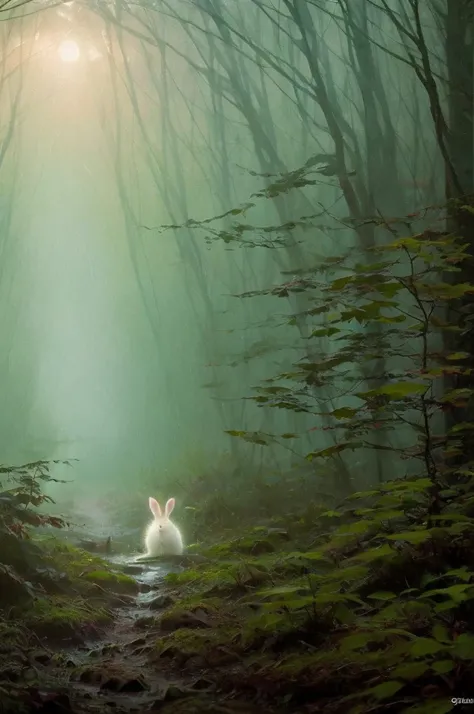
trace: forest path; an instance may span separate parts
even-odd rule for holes
[[[141,714],[158,712],[164,714],[252,714],[253,709],[233,702],[225,703],[217,702],[210,689],[210,682],[196,675],[193,679],[170,675],[161,671],[154,653],[161,632],[156,617],[169,602],[163,591],[163,581],[168,573],[182,570],[183,566],[171,563],[137,562],[134,556],[120,555],[106,557],[113,567],[134,578],[138,582],[139,592],[137,596],[123,595],[123,604],[114,610],[114,622],[97,638],[83,641],[79,646],[48,646],[52,657],[44,656],[43,685],[38,695],[38,714],[93,714],[107,712],[118,714]]]

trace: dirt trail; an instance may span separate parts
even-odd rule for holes
[[[203,704],[203,708],[194,699],[205,695],[201,682],[193,681],[187,683],[160,674],[159,667],[151,665],[150,660],[159,631],[153,618],[166,603],[161,586],[167,573],[179,570],[178,566],[148,563],[136,563],[131,556],[116,556],[107,559],[117,568],[134,578],[139,584],[140,591],[137,597],[124,596],[124,605],[115,610],[114,624],[106,630],[98,640],[86,641],[78,647],[54,648],[55,654],[52,660],[45,661],[41,679],[45,683],[40,694],[38,711],[42,714],[89,714],[109,711],[118,714],[129,714],[145,712],[187,712],[191,714],[203,712],[235,712],[219,705]],[[181,708],[187,700],[186,708]]]

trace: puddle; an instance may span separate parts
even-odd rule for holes
[[[138,554],[114,554],[102,556],[107,561],[132,577],[140,584],[147,585],[155,589],[159,587],[167,574],[174,572],[182,572],[183,566],[170,563],[147,561],[141,561],[136,559]]]

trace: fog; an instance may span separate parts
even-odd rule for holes
[[[340,404],[324,383],[307,397],[314,401],[311,409],[274,408],[247,398],[262,380],[292,369],[302,359],[316,360],[333,349],[327,337],[308,339],[313,329],[306,319],[287,320],[309,308],[311,297],[291,290],[284,300],[266,296],[246,299],[235,296],[291,281],[298,271],[354,245],[374,245],[384,228],[353,228],[350,221],[373,215],[402,216],[444,199],[443,150],[433,117],[433,98],[413,68],[428,56],[442,108],[446,101],[446,65],[440,38],[441,10],[427,0],[420,6],[424,45],[412,40],[417,17],[409,2],[281,2],[202,0],[196,2],[86,3],[72,1],[50,7],[33,3],[3,12],[1,96],[1,335],[0,361],[2,462],[11,464],[40,459],[77,459],[65,477],[74,483],[54,490],[85,495],[148,484],[155,488],[221,467],[223,479],[231,478],[236,468],[282,472],[297,467],[324,474],[350,466],[351,478],[369,482],[398,474],[396,465],[365,454],[331,465],[308,465],[305,454],[338,442],[331,432],[321,433],[320,399],[330,398],[334,409]],[[272,184],[279,172],[294,171],[318,154],[311,185],[263,199],[249,197]],[[299,436],[254,444],[227,434],[227,430]],[[286,227],[302,216],[316,217],[306,226]],[[403,447],[401,432],[387,437],[387,443]],[[224,219],[202,225],[193,223],[226,213]],[[256,205],[247,211],[228,213],[249,201]],[[264,226],[281,226],[276,233],[265,232]],[[398,224],[396,234],[405,235],[407,228]],[[228,236],[237,225],[238,240]],[[353,320],[349,329],[363,329]]]

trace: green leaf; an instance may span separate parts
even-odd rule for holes
[[[371,491],[357,492],[348,496],[346,500],[353,500],[371,497],[371,496],[380,495],[380,490],[373,490]]]
[[[457,424],[450,428],[448,432],[449,434],[456,433],[463,431],[474,430],[474,422],[463,422]]]
[[[393,599],[397,597],[395,593],[383,591],[380,591],[369,595],[367,595],[367,598],[377,600],[389,600]]]
[[[259,432],[252,432],[233,430],[225,430],[225,432],[231,436],[238,437],[250,443],[265,446],[269,445],[270,441],[267,437],[263,435]]]
[[[389,384],[385,386],[373,391],[377,393],[388,395],[395,398],[401,398],[416,394],[420,394],[426,391],[427,385],[423,383],[407,382],[398,382],[393,384]]]
[[[358,414],[360,410],[347,407],[343,407],[335,410],[329,414],[337,419],[348,419],[353,417]]]
[[[430,598],[436,595],[443,595],[457,602],[461,602],[474,597],[474,585],[467,583],[462,584],[457,584],[449,587],[430,590],[423,593],[418,597],[423,598]]]
[[[416,641],[411,645],[410,650],[412,656],[416,657],[420,657],[432,654],[435,654],[447,648],[446,646],[435,640],[430,638],[418,637]]]
[[[446,674],[453,670],[456,664],[451,660],[440,660],[431,664],[431,669],[438,674]]]
[[[301,585],[287,586],[281,586],[273,588],[268,588],[260,591],[257,593],[263,597],[271,596],[292,595],[298,593],[303,592],[307,590],[307,586],[300,584]]]
[[[366,520],[360,520],[353,523],[346,525],[342,526],[333,534],[337,537],[343,537],[349,535],[364,533],[372,527],[373,522]]]
[[[334,518],[338,518],[342,516],[342,515],[340,512],[332,510],[331,510],[323,513],[322,513],[320,517]]]
[[[424,529],[422,530],[416,530],[393,534],[385,536],[387,539],[397,541],[406,541],[410,543],[418,544],[423,542],[427,540],[431,537],[431,530]]]
[[[464,660],[474,660],[474,636],[468,633],[464,633],[459,636],[454,642],[453,653],[457,658]]]
[[[451,610],[455,610],[459,607],[457,601],[453,600],[446,600],[446,601],[439,603],[434,606],[434,610],[436,614],[437,613],[446,612]]]
[[[339,643],[339,648],[342,652],[351,651],[359,649],[366,647],[368,643],[373,642],[379,641],[380,637],[377,633],[369,632],[367,633],[360,633],[352,635],[346,637]]]
[[[389,557],[389,556],[394,557],[397,555],[397,551],[393,549],[387,544],[374,548],[369,549],[361,552],[354,557],[355,560],[365,561],[368,562],[377,560],[377,559]]]
[[[442,398],[438,399],[441,403],[445,403],[458,404],[458,403],[470,400],[474,394],[474,390],[467,388],[460,388],[451,390],[444,394]]]
[[[471,577],[474,581],[474,572],[470,571],[467,567],[461,567],[463,568],[454,569],[447,572],[441,577],[456,577],[467,582],[471,581]]]
[[[383,521],[398,518],[404,517],[405,515],[404,511],[398,510],[391,510],[387,511],[376,511],[375,516],[378,521]]]
[[[394,281],[392,282],[388,282],[382,283],[376,286],[373,286],[377,291],[386,297],[392,298],[399,292],[404,288],[400,283]]]
[[[335,619],[339,622],[344,625],[349,625],[355,622],[357,616],[342,602],[338,602],[333,611],[333,615]]]
[[[403,664],[396,668],[392,673],[393,676],[401,679],[411,681],[423,676],[429,669],[429,666],[424,662],[408,662],[410,663]]]
[[[424,702],[418,706],[411,706],[402,710],[399,714],[446,714],[454,709],[455,705],[449,697],[444,697],[441,699],[433,699],[429,698]]]
[[[413,587],[414,588],[409,588],[404,590],[400,592],[400,596],[401,596],[409,594],[416,592],[419,592],[419,588],[415,588]]]
[[[401,689],[405,686],[403,682],[395,681],[389,681],[382,683],[373,688],[366,692],[371,694],[378,700],[386,699],[391,697],[395,694]]]
[[[423,300],[425,300],[426,296],[436,300],[455,300],[467,294],[474,292],[474,286],[468,283],[457,283],[459,284],[442,282],[438,283],[426,283],[419,280],[417,282],[417,289]]]
[[[330,327],[327,328],[323,328],[312,331],[310,338],[315,337],[329,337],[338,333],[342,331],[338,328]]]
[[[342,277],[335,280],[330,283],[329,289],[333,291],[337,291],[341,290],[348,284],[354,280],[353,276],[344,276],[346,277]]]
[[[432,633],[433,637],[439,642],[444,643],[450,643],[450,637],[447,628],[438,623],[433,626]]]

